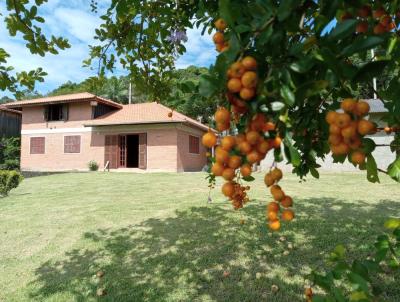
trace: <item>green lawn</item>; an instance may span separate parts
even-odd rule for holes
[[[72,173],[28,178],[6,198],[0,199],[0,301],[247,301],[302,301],[304,278],[311,268],[320,266],[326,253],[330,251],[339,243],[345,243],[354,257],[367,252],[366,247],[383,230],[382,225],[388,216],[400,216],[400,186],[384,176],[381,184],[368,184],[364,174],[350,174],[322,175],[320,180],[310,180],[301,183],[293,176],[285,176],[281,186],[294,198],[297,217],[292,223],[283,225],[281,233],[272,234],[266,229],[264,214],[265,204],[270,198],[259,174],[250,193],[253,200],[243,211],[235,212],[221,195],[218,188],[212,193],[213,203],[207,204],[208,191],[204,173],[171,174]],[[400,301],[399,275],[380,276],[385,292],[384,301]],[[96,290],[106,288],[107,296],[97,298]],[[95,275],[100,269],[106,273],[100,281]],[[276,293],[270,292],[274,283],[281,289]],[[243,226],[239,222],[242,215],[247,220]],[[223,276],[224,271],[230,271],[228,278]],[[280,236],[285,236],[286,241],[281,241]],[[288,244],[295,248],[288,250]]]

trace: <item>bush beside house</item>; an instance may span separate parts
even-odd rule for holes
[[[0,170],[0,197],[2,197],[7,196],[9,192],[13,189],[18,187],[18,185],[22,182],[23,178],[23,177],[20,173],[16,171]]]

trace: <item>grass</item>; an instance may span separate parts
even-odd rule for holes
[[[262,182],[262,176],[258,175],[250,194],[254,200],[242,211],[235,213],[216,189],[212,194],[213,203],[207,204],[208,189],[203,173],[172,174],[72,173],[28,178],[6,198],[0,200],[0,301],[303,301],[304,276],[314,267],[320,267],[326,254],[339,243],[345,243],[353,258],[368,253],[367,246],[383,231],[382,224],[388,216],[400,216],[400,186],[385,177],[380,185],[367,183],[363,174],[323,174],[320,179],[301,183],[293,176],[285,176],[281,186],[294,197],[297,217],[292,223],[284,225],[281,233],[271,234],[265,227],[264,208],[270,197]],[[380,281],[385,293],[381,301],[400,301],[399,275],[382,275]],[[95,291],[104,287],[108,294],[98,298]],[[283,255],[289,243],[295,246],[287,256]],[[106,273],[100,280],[94,276],[100,269]],[[275,294],[270,291],[274,283],[281,289]],[[247,220],[243,226],[239,223],[241,216]],[[223,271],[230,271],[229,277],[223,277]],[[287,241],[278,240],[284,235]]]

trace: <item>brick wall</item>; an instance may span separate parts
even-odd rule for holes
[[[182,127],[177,131],[178,139],[178,146],[177,163],[177,167],[178,171],[201,171],[204,166],[205,166],[207,162],[206,153],[206,149],[201,143],[201,138],[204,133],[203,131],[187,127]],[[189,135],[195,136],[199,138],[200,152],[199,154],[195,154],[189,153]]]

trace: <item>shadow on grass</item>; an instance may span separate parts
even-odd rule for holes
[[[31,293],[31,299],[40,300],[56,295],[69,294],[77,301],[96,300],[96,289],[105,287],[108,295],[97,299],[106,301],[302,301],[304,277],[311,269],[320,265],[324,255],[340,242],[352,246],[358,256],[368,244],[372,242],[382,230],[383,220],[399,209],[397,202],[383,199],[378,206],[358,201],[353,204],[331,199],[304,199],[297,203],[298,218],[291,223],[283,226],[283,232],[272,234],[265,228],[264,209],[257,201],[245,208],[243,214],[247,222],[241,226],[238,214],[214,205],[193,208],[183,211],[177,211],[175,217],[163,219],[149,219],[138,225],[132,225],[119,229],[102,229],[84,234],[84,239],[91,248],[66,252],[64,261],[47,261],[37,269],[34,283],[38,289]],[[388,301],[397,301],[399,292],[388,292]],[[100,281],[94,276],[100,269],[106,274]],[[276,293],[272,293],[271,287],[274,283],[281,289]],[[385,287],[392,288],[395,281],[386,281]],[[288,249],[288,242],[294,245],[294,249]],[[281,241],[280,236],[285,236],[286,241]],[[229,276],[224,276],[224,271],[229,271]],[[283,251],[290,251],[289,255],[284,255]]]

